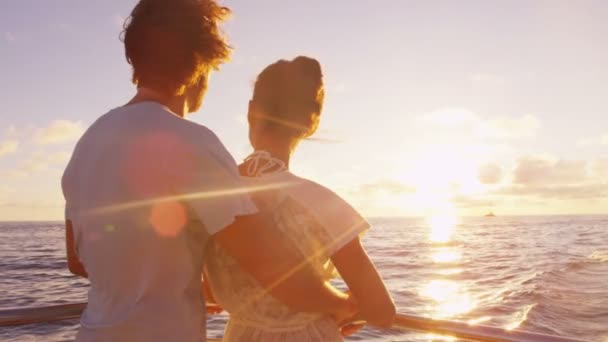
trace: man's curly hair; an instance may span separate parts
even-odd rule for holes
[[[140,0],[125,23],[123,37],[127,61],[133,66],[133,83],[139,86],[149,87],[173,95],[181,95],[187,87],[195,84],[212,69],[217,69],[221,64],[229,59],[231,49],[222,34],[219,25],[230,13],[229,9],[220,5],[214,0]]]

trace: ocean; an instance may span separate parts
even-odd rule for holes
[[[373,226],[364,238],[364,244],[378,268],[393,296],[400,312],[436,318],[457,320],[579,338],[591,341],[608,341],[608,216],[522,217],[464,218],[455,223],[448,219],[386,218],[369,219]],[[64,232],[62,223],[0,223],[0,309],[30,307],[86,301],[87,282],[71,275],[67,269],[64,254]],[[77,320],[0,329],[0,341],[71,341],[78,327]],[[428,341],[445,339],[435,335],[397,331],[383,331],[366,328],[348,340],[355,341]],[[221,337],[226,315],[209,318],[208,329],[210,337]]]

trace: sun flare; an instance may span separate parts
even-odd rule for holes
[[[441,214],[437,214],[430,217],[427,220],[430,227],[430,234],[429,238],[431,242],[438,243],[447,243],[450,241],[455,227],[458,222],[456,215],[452,213],[443,213]]]
[[[461,194],[468,195],[481,193],[484,190],[478,179],[478,171],[483,158],[478,150],[482,147],[474,145],[442,145],[428,146],[422,149],[419,156],[415,160],[414,166],[407,176],[425,196],[439,196],[446,195],[450,196],[456,193]]]

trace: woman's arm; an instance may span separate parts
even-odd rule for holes
[[[347,295],[337,290],[328,283],[321,280],[316,269],[312,267],[307,259],[299,253],[297,247],[287,243],[277,243],[276,238],[277,234],[274,222],[263,214],[239,216],[233,224],[217,233],[212,238],[230,255],[235,259],[242,269],[252,275],[267,292],[293,309],[304,312],[320,312],[332,315],[338,318],[354,314],[357,310],[357,304]]]
[[[372,325],[383,328],[390,328],[396,315],[396,309],[391,297],[375,267],[361,244],[359,236],[350,242],[332,256],[331,259],[345,282],[349,288],[353,297],[357,301],[362,318]]]
[[[88,275],[84,267],[78,258],[76,253],[72,221],[68,220],[66,222],[66,247],[68,267],[71,273],[75,275],[81,276],[88,279]]]

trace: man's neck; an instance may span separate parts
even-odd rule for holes
[[[189,112],[188,104],[185,96],[168,96],[158,91],[149,88],[139,87],[136,94],[127,105],[129,105],[144,102],[156,102],[166,107],[178,116],[183,117]]]

